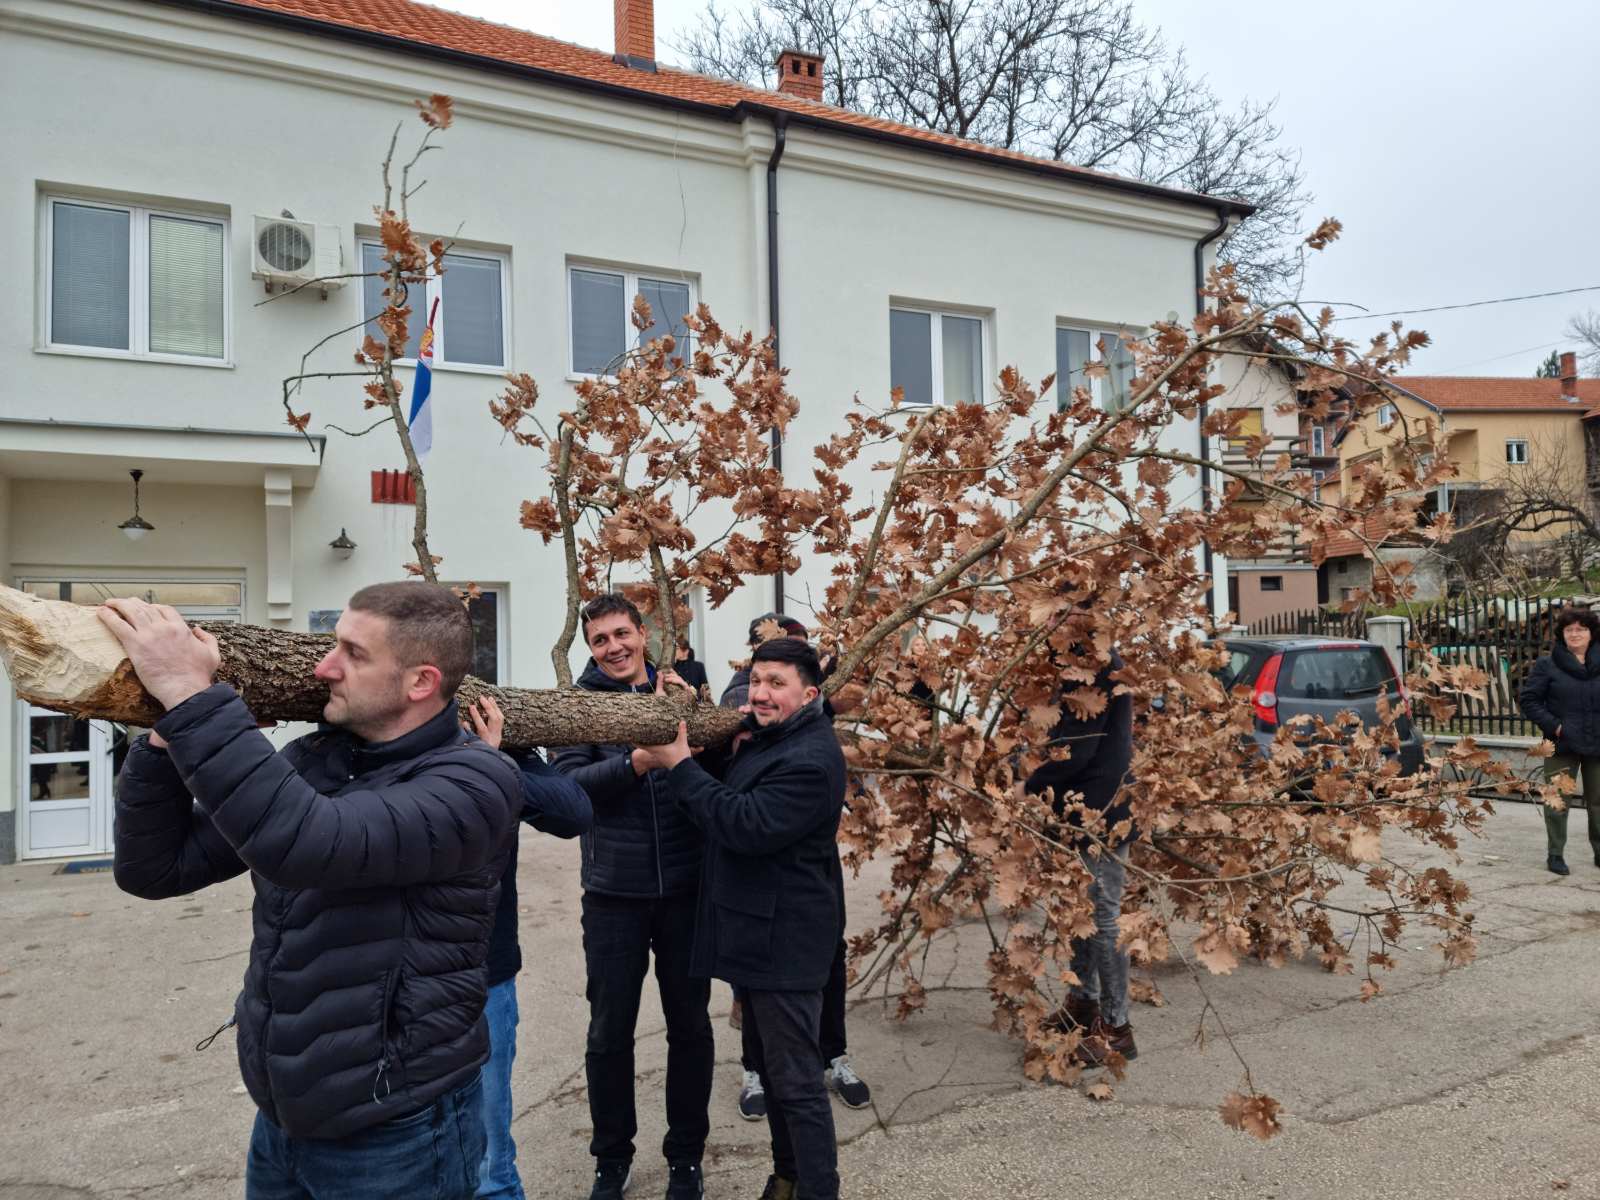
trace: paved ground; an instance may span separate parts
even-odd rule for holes
[[[1544,873],[1541,823],[1533,810],[1513,805],[1464,856],[1480,916],[1482,955],[1473,968],[1444,974],[1417,931],[1381,999],[1361,1005],[1349,979],[1332,979],[1306,963],[1273,970],[1253,964],[1207,983],[1259,1085],[1285,1103],[1285,1134],[1265,1146],[1221,1126],[1214,1108],[1241,1072],[1223,1043],[1193,1044],[1200,999],[1181,968],[1155,974],[1169,1005],[1135,1011],[1141,1055],[1109,1103],[1021,1080],[1015,1047],[988,1030],[980,941],[961,930],[937,948],[930,1011],[906,1025],[887,1020],[878,1001],[857,1003],[850,1021],[853,1059],[876,1089],[876,1110],[838,1113],[846,1196],[903,1200],[1001,1195],[1018,1200],[1087,1193],[1101,1200],[1125,1197],[1402,1198],[1600,1197],[1600,1021],[1600,870],[1591,865],[1575,819],[1569,880]],[[231,1031],[201,1054],[192,1046],[228,1018],[248,939],[249,886],[244,881],[157,905],[121,896],[108,874],[56,875],[48,864],[0,868],[0,1200],[237,1198],[252,1106],[238,1081]],[[521,1102],[515,1126],[530,1197],[582,1197],[588,1193],[587,1114],[581,1071],[583,1012],[575,847],[526,833],[522,851],[523,1021],[514,1087]],[[765,1176],[763,1128],[736,1118],[738,1037],[724,1024],[728,994],[714,992],[720,1059],[707,1168],[710,1197],[756,1197]],[[664,1049],[658,1010],[649,994],[639,1036],[641,1147],[634,1196],[660,1195],[665,1173],[654,1153],[664,1128],[658,1097]],[[851,886],[856,911],[868,912],[880,881],[866,877]]]

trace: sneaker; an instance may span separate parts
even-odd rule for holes
[[[589,1200],[621,1200],[631,1182],[631,1160],[602,1160],[597,1163],[594,1183]]]
[[[696,1162],[682,1161],[669,1163],[669,1176],[664,1200],[700,1200],[704,1195],[704,1185],[700,1164]]]
[[[870,1087],[854,1072],[847,1055],[840,1055],[832,1060],[825,1072],[825,1081],[828,1087],[837,1094],[846,1107],[857,1110],[866,1107],[871,1103]]]
[[[1570,870],[1564,860],[1563,856],[1552,855],[1547,858],[1547,869],[1554,874],[1565,876],[1570,874]]]
[[[1129,1062],[1137,1058],[1138,1054],[1131,1023],[1113,1027],[1103,1019],[1097,1019],[1075,1051],[1074,1057],[1085,1066],[1096,1067],[1103,1065],[1111,1053],[1115,1052]]]
[[[795,1195],[796,1181],[770,1174],[759,1200],[794,1200]]]
[[[746,1070],[743,1076],[743,1082],[738,1102],[739,1113],[744,1120],[757,1121],[765,1118],[767,1112],[764,1091],[760,1077],[756,1071]]]

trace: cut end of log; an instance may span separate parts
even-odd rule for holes
[[[77,714],[133,721],[152,719],[161,712],[139,683],[118,642],[100,620],[94,608],[45,600],[12,588],[0,587],[0,658],[20,698],[42,707]]]

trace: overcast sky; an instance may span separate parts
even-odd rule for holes
[[[1308,299],[1353,302],[1373,312],[1420,308],[1600,285],[1600,241],[1594,216],[1600,204],[1600,160],[1589,137],[1597,101],[1593,56],[1600,43],[1600,5],[1590,0],[1536,0],[1512,10],[1480,0],[1344,0],[1336,5],[1293,4],[1240,9],[1244,24],[1194,0],[1134,0],[1140,19],[1160,26],[1224,100],[1276,98],[1285,141],[1301,150],[1314,203],[1307,217],[1336,216],[1345,224],[1345,238],[1315,258],[1304,293]],[[1530,376],[1549,350],[1562,348],[1566,319],[1583,308],[1600,308],[1600,287],[1590,293],[1406,317],[1434,337],[1409,373]],[[612,6],[591,0],[450,0],[445,6],[605,50],[613,46]],[[698,18],[704,0],[655,0],[658,54],[672,62],[666,41]],[[1351,332],[1371,331],[1387,322],[1350,321]]]

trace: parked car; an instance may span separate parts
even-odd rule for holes
[[[1248,686],[1256,741],[1266,752],[1285,723],[1304,714],[1333,724],[1341,711],[1353,711],[1368,729],[1380,728],[1379,696],[1387,695],[1399,741],[1398,751],[1385,748],[1385,754],[1398,754],[1403,774],[1412,774],[1422,765],[1423,749],[1412,720],[1410,701],[1386,648],[1370,641],[1304,636],[1228,636],[1218,640],[1230,653],[1220,679],[1229,691]]]

